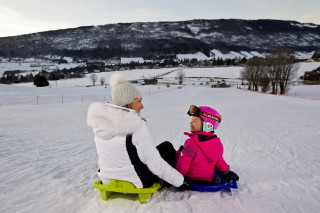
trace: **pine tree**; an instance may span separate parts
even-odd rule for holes
[[[37,74],[34,79],[34,84],[35,86],[40,87],[48,86],[49,84],[48,80],[43,76],[42,76],[39,74]]]

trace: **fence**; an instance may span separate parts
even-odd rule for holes
[[[52,94],[32,94],[14,93],[14,95],[10,94],[7,95],[3,93],[2,95],[0,92],[0,105],[15,105],[19,104],[30,105],[55,104],[59,104],[76,103],[74,102],[80,103],[103,102],[113,102],[110,94],[104,95],[106,94],[92,94],[89,92],[85,94],[70,93]],[[182,87],[161,88],[156,86],[153,90],[142,90],[141,92],[144,97],[147,96],[170,91],[182,88]]]
[[[111,101],[111,97],[109,96],[103,95],[105,96],[99,95],[80,95],[82,96],[66,95],[62,94],[61,96],[51,96],[49,97],[36,95],[36,104],[49,103],[60,103],[65,104],[63,103],[78,102],[83,102],[81,103],[88,102],[93,102],[97,101],[104,102],[109,102]]]

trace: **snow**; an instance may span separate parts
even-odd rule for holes
[[[315,28],[319,27],[317,25],[309,23],[301,23],[303,24],[297,23],[291,23],[292,26],[297,26],[301,28],[304,27]]]
[[[222,53],[221,51],[214,49],[210,51],[212,55],[213,58],[231,59],[236,58],[236,57],[242,59],[240,58],[246,57],[247,59],[251,58],[255,56],[260,57],[265,57],[265,55],[261,54],[256,51],[246,52],[248,51],[240,51],[240,53],[232,51],[231,51],[228,53]]]
[[[121,57],[121,64],[127,64],[131,62],[135,62],[142,63],[144,62],[144,59],[141,57],[135,57],[129,58]]]
[[[188,59],[192,59],[194,58],[198,60],[207,60],[211,59],[204,54],[200,52],[192,54],[177,54],[177,58],[180,60]]]
[[[296,58],[301,59],[310,59],[314,53],[315,52],[296,52],[295,55]]]
[[[191,30],[193,34],[197,34],[201,29],[199,26],[196,26],[188,25],[189,29]]]
[[[92,130],[86,126],[86,112],[88,105],[94,101],[105,102],[110,101],[110,86],[84,87],[91,82],[88,77],[83,79],[74,79],[51,82],[51,87],[37,88],[30,84],[0,85],[0,168],[1,212],[133,212],[269,212],[317,212],[320,206],[320,160],[319,127],[320,85],[306,86],[300,85],[291,87],[290,94],[298,93],[305,94],[303,99],[298,96],[279,96],[247,91],[235,87],[227,88],[213,88],[202,86],[185,85],[180,89],[176,86],[137,86],[142,93],[144,108],[141,115],[149,119],[148,125],[155,145],[167,140],[173,143],[176,149],[185,141],[184,131],[188,131],[190,118],[186,114],[187,109],[191,104],[212,106],[222,114],[222,122],[216,133],[221,139],[224,146],[224,159],[240,177],[239,190],[233,190],[233,196],[221,197],[219,193],[204,193],[192,191],[180,192],[173,188],[162,189],[155,193],[149,203],[141,205],[136,195],[129,195],[124,198],[116,194],[108,201],[102,201],[98,190],[92,187],[93,182],[97,180],[97,159]],[[197,74],[220,78],[238,75],[239,67],[221,69],[185,69],[187,75],[193,76]],[[142,75],[154,75],[166,73],[166,68],[157,70],[135,70],[122,72],[130,80],[138,79]],[[320,63],[302,63],[299,70],[317,67]],[[98,73],[108,80],[112,73]]]

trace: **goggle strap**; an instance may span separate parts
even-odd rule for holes
[[[221,122],[221,119],[214,115],[204,112],[200,110],[200,113],[199,114],[203,116],[214,120],[218,122]]]

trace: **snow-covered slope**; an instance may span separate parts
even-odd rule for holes
[[[110,90],[109,86],[82,87],[80,82],[74,80],[66,81],[44,88],[31,87],[30,84],[10,85],[0,85],[0,172],[0,201],[0,212],[69,212],[225,212],[317,212],[320,206],[319,195],[320,191],[319,132],[319,114],[320,101],[293,97],[269,95],[232,88],[218,89],[202,86],[184,86],[181,90],[174,86],[168,88],[161,86],[137,86],[143,93],[144,110],[141,114],[149,119],[149,125],[154,145],[169,139],[177,149],[185,140],[184,131],[188,131],[190,118],[186,114],[187,109],[191,104],[212,106],[223,115],[222,123],[216,133],[221,139],[224,146],[224,158],[234,171],[240,175],[239,188],[232,196],[222,198],[219,193],[203,193],[190,191],[180,192],[173,188],[163,189],[155,193],[149,203],[140,205],[137,196],[128,196],[126,200],[114,194],[107,203],[101,199],[98,190],[92,188],[92,184],[97,178],[97,157],[91,129],[86,126],[86,111],[89,104],[95,100],[101,102],[110,101]],[[304,87],[304,93],[320,94],[320,86]],[[134,79],[142,73],[140,71],[125,72],[128,79]],[[295,92],[300,91],[298,86]],[[220,73],[215,77],[221,77]]]

